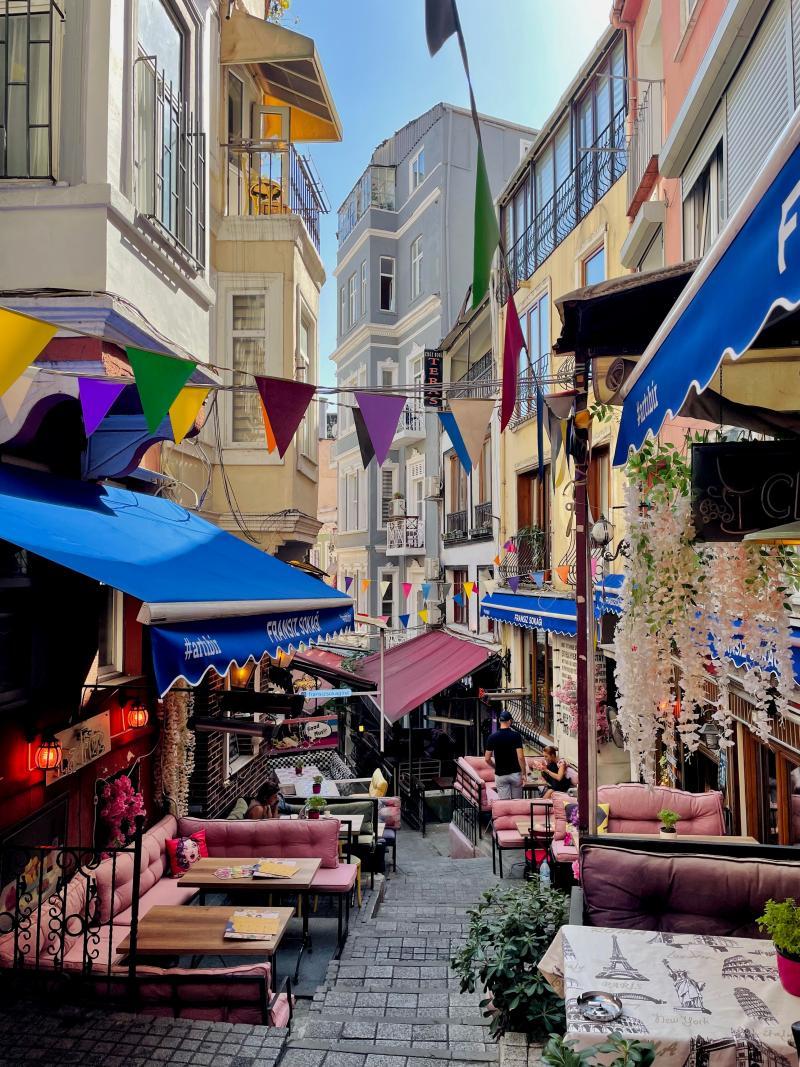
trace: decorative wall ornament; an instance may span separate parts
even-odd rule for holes
[[[162,730],[160,747],[161,757],[156,766],[156,788],[176,816],[181,817],[188,814],[189,784],[194,765],[195,733],[186,725],[193,712],[194,696],[193,690],[170,690],[159,704],[159,715]]]

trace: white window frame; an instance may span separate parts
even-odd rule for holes
[[[346,310],[346,288],[344,284],[340,288],[339,326],[340,335],[343,335],[347,331]]]
[[[387,462],[378,470],[378,486],[376,512],[378,529],[382,531],[386,531],[386,523],[383,516],[383,477],[384,473],[390,473],[392,477],[392,486],[390,500],[393,498],[393,494],[399,490],[399,469],[398,464]]]
[[[241,753],[231,761],[231,734],[224,733],[222,774],[224,783],[228,783],[233,776],[238,773],[251,763],[258,755],[261,744],[261,739],[255,736],[243,739],[249,742],[251,749],[250,753]],[[255,692],[261,692],[261,666],[259,662],[254,667],[253,680],[253,687]],[[227,692],[232,688],[229,673],[224,678],[224,688]],[[241,741],[244,735],[237,735],[237,740]],[[231,718],[229,712],[222,717]]]
[[[422,236],[420,233],[412,242],[410,248],[410,266],[411,270],[410,281],[410,298],[412,301],[416,299],[421,295],[422,291],[423,246],[422,241]]]
[[[377,602],[380,610],[378,614],[382,614],[383,608],[383,597],[381,591],[381,583],[385,580],[391,580],[392,584],[392,610],[390,614],[390,622],[396,623],[398,614],[399,574],[399,569],[395,566],[387,566],[379,568],[378,579]]]
[[[296,365],[296,381],[309,382],[313,380],[317,363],[316,354],[316,322],[309,312],[302,305],[299,312]],[[304,416],[296,438],[299,444],[299,454],[316,464],[317,458],[317,402],[313,398]],[[300,340],[302,328],[306,328],[308,339],[308,348],[305,354],[301,351]]]
[[[719,140],[714,146],[700,172],[683,200],[683,245],[686,258],[700,258],[708,252],[715,242],[724,226],[726,208],[724,202],[725,180],[725,150],[723,141]],[[711,220],[711,229],[708,247],[700,247],[694,243],[698,232],[697,219],[698,208],[702,211],[707,208],[711,210],[717,209]],[[700,204],[700,184],[707,179],[707,204]]]
[[[355,272],[348,277],[347,289],[348,293],[349,327],[353,326],[357,320],[357,276]]]
[[[383,380],[384,372],[389,371],[391,380],[389,384],[392,388],[397,385],[397,379],[398,365],[389,359],[378,364],[378,384],[382,387],[388,387]]]
[[[413,194],[423,183],[426,177],[424,147],[423,144],[412,158],[409,164],[409,181],[410,193]]]
[[[381,311],[390,312],[395,312],[396,308],[396,261],[394,257],[388,256],[380,256],[379,261],[380,278],[379,301],[379,306]],[[391,282],[391,298],[389,307],[384,307],[383,302],[383,278],[389,278]],[[391,263],[391,272],[389,273],[384,270],[384,263]]]
[[[361,306],[360,310],[362,319],[367,316],[369,309],[368,284],[367,265],[366,259],[361,262],[360,274],[361,288]]]
[[[122,674],[124,667],[124,617],[123,610],[124,596],[122,592],[116,589],[106,586],[107,600],[103,608],[107,613],[108,644],[111,656],[111,663],[100,663],[100,650],[98,645],[98,654],[97,677],[102,678]]]

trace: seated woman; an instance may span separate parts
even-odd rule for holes
[[[246,819],[272,819],[277,818],[287,809],[280,791],[279,782],[276,776],[270,775],[259,789],[255,797],[250,799],[245,815]]]
[[[547,746],[543,751],[547,762],[541,772],[545,780],[547,788],[544,793],[544,799],[552,796],[553,792],[567,792],[571,784],[567,776],[567,764],[565,760],[559,759],[557,749],[553,746]]]

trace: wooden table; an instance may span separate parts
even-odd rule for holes
[[[351,827],[353,837],[356,838],[361,832],[364,819],[364,815],[360,814],[340,814],[327,813],[319,818],[323,820],[337,819],[342,825],[338,836],[347,838],[348,834],[348,826]],[[298,820],[300,815],[293,814],[288,816],[279,816],[283,819]]]
[[[532,833],[543,834],[552,834],[553,830],[552,821],[548,824],[544,822],[534,821],[532,828],[531,823],[529,818],[522,817],[515,819],[517,830],[522,837],[530,837]]]
[[[696,843],[747,844],[758,844],[757,840],[751,836],[742,835],[738,836],[730,835],[701,835],[687,834],[681,835],[679,826],[678,833],[671,838],[672,841]],[[661,837],[658,833],[649,835],[638,834],[608,833],[601,836],[612,842],[618,839],[637,840],[643,843],[652,842],[654,838],[663,841],[669,840]]]
[[[320,858],[294,858],[290,861],[297,865],[298,869],[293,876],[284,878],[256,878],[250,875],[238,878],[217,878],[214,872],[222,867],[252,866],[257,859],[275,858],[264,855],[257,857],[207,857],[199,859],[178,881],[179,886],[199,889],[201,906],[208,892],[218,892],[251,896],[255,893],[264,896],[275,893],[279,895],[296,894],[301,903],[302,913],[302,944],[295,971],[295,981],[298,980],[300,962],[304,951],[310,944],[308,924],[309,918],[309,896],[312,882],[321,865]]]

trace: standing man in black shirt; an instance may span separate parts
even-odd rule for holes
[[[490,734],[486,742],[485,762],[495,768],[495,789],[499,799],[518,799],[522,797],[522,783],[527,774],[522,737],[519,732],[511,728],[512,718],[510,711],[503,710],[498,717],[499,729]]]

